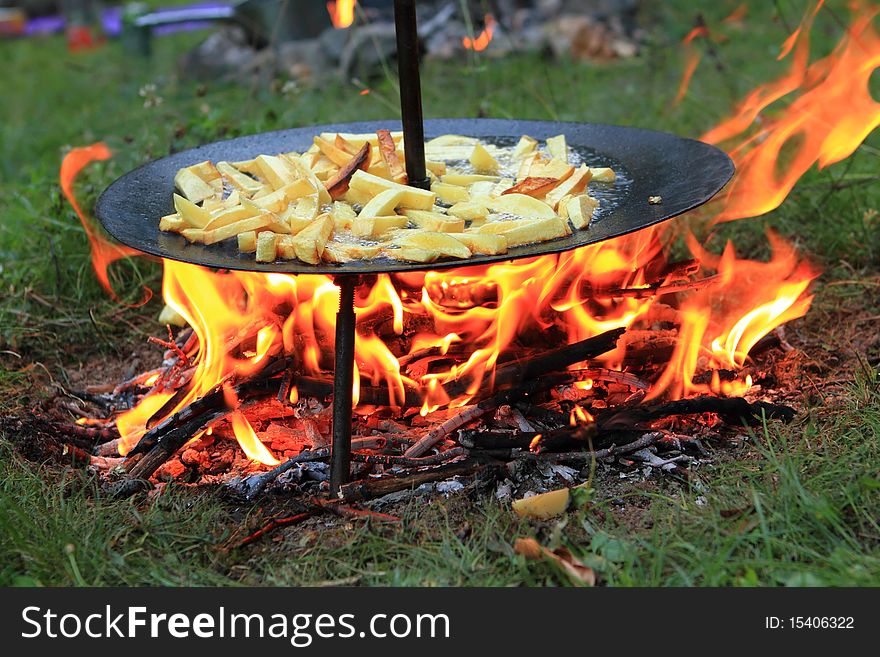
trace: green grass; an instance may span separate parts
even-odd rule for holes
[[[823,389],[804,384],[804,413],[793,426],[768,425],[737,448],[720,448],[712,464],[698,469],[690,486],[663,477],[625,490],[600,477],[594,507],[552,523],[530,523],[514,518],[507,508],[488,497],[476,502],[453,497],[407,507],[402,528],[311,521],[239,550],[236,542],[286,505],[250,508],[232,503],[217,492],[171,488],[155,499],[120,502],[107,498],[84,473],[26,461],[6,443],[0,452],[0,583],[119,585],[168,584],[294,584],[344,580],[365,584],[510,585],[565,584],[566,578],[545,564],[526,563],[512,552],[515,537],[535,535],[546,544],[566,544],[612,585],[880,585],[880,453],[880,390],[875,370],[861,362],[878,354],[851,337],[876,333],[876,324],[862,323],[860,332],[847,331],[852,322],[880,314],[877,291],[880,269],[880,186],[873,184],[880,144],[876,134],[846,162],[807,173],[782,207],[766,216],[722,226],[712,245],[733,237],[742,256],[766,256],[765,226],[770,225],[798,244],[824,271],[811,315],[790,328],[811,359],[846,365],[831,378],[854,377],[855,383]],[[83,176],[78,191],[87,206],[112,178],[151,158],[216,139],[284,127],[395,116],[394,84],[385,79],[363,81],[372,93],[359,96],[358,87],[341,80],[312,87],[200,85],[178,78],[174,60],[198,35],[161,38],[152,61],[129,59],[115,43],[96,53],[68,56],[60,38],[2,43],[5,98],[0,115],[0,414],[22,413],[44,394],[49,380],[65,381],[65,370],[94,358],[122,359],[155,328],[158,301],[130,310],[108,300],[92,273],[85,236],[57,186],[58,164],[67,148],[105,139],[116,153],[110,162],[93,165]],[[549,62],[536,56],[426,65],[423,72],[424,104],[428,116],[483,116],[591,121],[650,127],[696,137],[729,112],[731,100],[785,70],[774,58],[786,32],[775,5],[791,25],[801,15],[803,2],[753,3],[744,29],[717,46],[722,73],[708,57],[700,65],[685,103],[670,109],[682,67],[678,43],[694,24],[695,2],[652,3],[641,18],[649,29],[645,53],[636,59],[600,65]],[[154,263],[137,260],[114,264],[111,280],[124,301],[136,302],[145,283],[157,289],[162,273]],[[814,37],[815,52],[826,53],[841,35],[842,1],[821,15]],[[710,27],[732,10],[736,2],[700,3]],[[139,90],[152,83],[164,102],[147,108]]]

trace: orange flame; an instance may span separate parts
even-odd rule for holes
[[[626,288],[639,291],[664,271],[675,226],[665,224],[563,254],[483,266],[379,277],[370,289],[360,289],[356,298],[357,323],[355,397],[365,384],[386,388],[394,406],[415,394],[421,395],[423,415],[441,407],[467,405],[478,392],[492,385],[496,367],[535,336],[556,332],[572,343],[615,327],[646,328],[657,322],[672,322],[678,327],[673,355],[648,392],[648,398],[675,398],[706,392],[725,395],[742,394],[753,384],[750,377],[721,376],[721,370],[740,370],[759,339],[778,326],[806,313],[813,298],[808,288],[818,272],[800,259],[792,245],[768,232],[772,255],[767,263],[739,258],[729,243],[721,255],[710,253],[692,235],[686,243],[711,283],[662,296],[607,292]],[[849,155],[880,121],[880,109],[868,93],[868,78],[880,62],[880,43],[870,24],[878,8],[857,14],[839,46],[825,58],[809,65],[807,40],[815,11],[808,13],[792,43],[792,67],[784,77],[757,88],[741,102],[735,114],[703,138],[711,142],[728,142],[739,169],[731,188],[717,203],[717,221],[757,215],[780,204],[796,181],[816,161],[821,167]],[[148,422],[157,422],[221,385],[253,375],[282,353],[299,375],[327,378],[332,368],[338,290],[328,277],[213,271],[187,264],[164,261],[163,299],[190,324],[199,342],[191,363],[196,368],[189,384],[171,405],[172,393],[157,385],[131,410],[117,417],[123,455],[142,437]],[[276,461],[239,410],[230,417],[236,437],[248,457],[268,465]],[[623,370],[628,350],[624,344],[597,360],[603,367]],[[89,233],[98,274],[110,248],[100,235]],[[70,199],[74,175],[90,158],[66,161],[61,173]],[[783,110],[754,122],[772,103],[796,91],[799,97]],[[791,162],[782,157],[782,145],[796,134],[801,138]],[[418,359],[401,368],[400,354]],[[110,155],[96,146],[85,154]],[[292,386],[289,399],[295,403],[300,393]],[[590,421],[574,410],[573,422]],[[586,381],[574,385],[586,391],[593,383]],[[463,392],[449,394],[452,381]],[[386,342],[378,334],[400,336]]]
[[[257,461],[265,465],[272,466],[281,464],[257,436],[247,418],[240,412],[236,411],[229,416],[234,432],[239,444],[246,455],[252,460]]]
[[[356,0],[329,0],[326,5],[333,26],[338,29],[349,27],[353,23]]]
[[[75,179],[86,166],[95,161],[102,161],[110,158],[112,153],[105,143],[99,142],[86,147],[74,148],[62,159],[59,177],[62,191],[80,219],[90,244],[93,268],[101,285],[115,301],[119,300],[109,280],[108,267],[116,260],[132,256],[142,256],[141,252],[108,240],[85,214],[77,201],[73,188]],[[152,296],[152,291],[144,286],[144,297],[138,306],[146,303]]]
[[[693,42],[698,37],[709,37],[709,32],[707,27],[701,25],[694,28],[686,35],[682,42],[685,53],[685,67],[675,99],[673,101],[673,106],[678,105],[686,95],[692,78],[702,57],[701,52],[696,49]]]
[[[496,21],[491,14],[484,15],[484,29],[474,39],[466,35],[462,40],[462,44],[465,49],[472,50],[476,52],[480,52],[486,49],[490,43],[493,37]]]
[[[872,74],[880,65],[880,39],[872,24],[880,9],[876,5],[857,14],[840,43],[828,56],[809,64],[809,34],[821,1],[807,16],[783,47],[783,54],[793,53],[789,72],[776,81],[760,86],[741,102],[734,115],[703,136],[702,140],[715,145],[737,137],[743,140],[729,151],[741,172],[727,190],[724,207],[715,221],[727,221],[764,214],[778,207],[786,198],[802,175],[818,162],[820,169],[848,157],[880,123],[880,104],[872,98],[869,85]],[[774,116],[761,116],[770,105],[794,92],[800,94],[786,108]]]

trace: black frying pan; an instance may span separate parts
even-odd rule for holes
[[[328,263],[313,265],[294,260],[258,264],[252,254],[239,254],[235,239],[208,246],[189,243],[180,235],[158,231],[159,217],[173,212],[174,175],[180,168],[206,160],[244,160],[263,154],[306,150],[319,132],[372,132],[380,128],[399,129],[399,123],[390,121],[315,126],[248,136],[198,147],[144,165],[113,182],[97,200],[96,215],[108,232],[122,243],[149,254],[214,268],[287,273],[360,274],[449,268],[492,263],[561,252],[634,232],[696,208],[711,199],[730,179],[735,169],[729,157],[715,146],[657,131],[610,125],[490,119],[441,119],[425,121],[426,138],[449,133],[506,141],[516,140],[525,133],[540,140],[563,133],[570,148],[583,156],[589,165],[611,166],[619,176],[615,184],[590,183],[590,192],[602,201],[590,226],[564,238],[510,249],[506,255],[477,256],[464,260],[443,260],[428,264],[403,262],[387,259],[353,262],[340,265]],[[661,196],[661,204],[648,204],[650,196]]]

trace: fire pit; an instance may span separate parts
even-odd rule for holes
[[[607,196],[602,213],[588,231],[534,247],[520,247],[507,254],[431,266],[387,262],[337,266],[253,262],[228,249],[182,245],[177,236],[159,235],[155,219],[169,209],[174,171],[207,158],[237,159],[302,147],[316,128],[247,137],[181,153],[138,169],[112,185],[98,203],[98,216],[115,237],[138,250],[165,257],[166,318],[189,326],[157,342],[167,348],[162,366],[91,397],[106,410],[104,419],[83,418],[77,432],[102,444],[96,450],[106,466],[121,465],[126,474],[116,488],[121,494],[138,490],[149,478],[227,481],[251,497],[296,469],[319,488],[328,478],[333,496],[346,500],[366,499],[430,481],[501,468],[521,462],[581,468],[596,460],[630,453],[656,467],[675,470],[688,449],[701,451],[698,435],[720,421],[733,424],[792,418],[790,407],[742,398],[760,374],[749,366],[749,355],[767,347],[770,331],[809,307],[805,291],[813,275],[784,243],[775,244],[774,260],[767,264],[739,262],[731,250],[718,259],[701,253],[700,261],[667,262],[662,254],[666,231],[660,222],[702,204],[720,190],[733,172],[729,159],[711,146],[650,131],[590,125],[500,121],[429,121],[428,133],[451,132],[497,138],[529,133],[542,139],[563,131],[571,145],[622,171],[624,184]],[[417,57],[399,57],[407,167],[411,184],[425,184]],[[415,52],[414,28],[399,30],[402,42],[400,52]],[[370,131],[384,124],[325,126],[325,131]],[[658,444],[678,452],[666,459],[646,449]],[[234,440],[248,459],[229,456],[228,440]],[[401,14],[414,24],[413,4],[403,2]],[[332,458],[332,470],[304,466]],[[717,273],[695,279],[703,264]],[[358,416],[352,440],[352,405]],[[195,264],[222,268],[214,273]]]

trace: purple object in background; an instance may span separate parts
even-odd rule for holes
[[[46,16],[29,19],[24,32],[25,36],[32,36],[52,34],[63,32],[65,27],[65,20],[63,16]],[[102,23],[105,35],[117,38],[121,32],[122,22],[122,7],[109,7],[102,10]],[[157,26],[154,31],[154,35],[161,35],[184,31],[208,28],[216,24],[208,21],[190,21],[183,23]],[[230,3],[214,2],[202,2],[183,7],[179,6],[159,9],[153,13],[174,13],[183,9],[191,10],[196,9],[210,10],[229,7]]]

